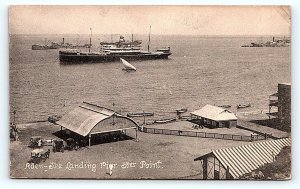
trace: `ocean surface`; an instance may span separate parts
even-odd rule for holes
[[[66,65],[60,64],[58,57],[58,50],[31,50],[31,44],[44,44],[45,38],[49,41],[60,42],[65,36],[65,42],[82,44],[89,43],[89,36],[67,35],[11,35],[10,40],[9,69],[10,121],[14,120],[12,111],[16,110],[16,123],[22,123],[47,120],[48,116],[55,114],[62,115],[73,109],[83,101],[91,102],[123,113],[144,111],[155,112],[155,118],[175,117],[174,110],[180,108],[188,108],[189,112],[198,109],[207,104],[218,105],[228,104],[232,105],[231,111],[236,112],[236,104],[246,104],[250,103],[252,107],[241,111],[268,110],[268,98],[270,94],[277,92],[277,85],[281,82],[291,82],[291,52],[290,47],[265,48],[242,48],[241,45],[261,40],[271,40],[272,36],[254,36],[250,37],[232,36],[228,37],[198,36],[151,36],[151,49],[156,50],[157,48],[170,46],[173,54],[166,60],[131,61],[138,71],[129,73],[122,70],[121,62]],[[110,40],[110,36],[98,36],[94,35],[92,40],[95,51],[102,40]],[[143,48],[146,49],[147,43],[147,36],[135,36],[135,38],[143,40]],[[114,41],[119,37],[114,36]]]

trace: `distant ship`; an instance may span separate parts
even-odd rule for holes
[[[47,43],[47,39],[45,39],[45,43],[44,45],[36,44],[32,45],[32,50],[42,50],[53,49],[57,49],[59,48],[59,44],[54,42],[52,42],[49,46]]]
[[[88,52],[82,52],[78,50],[72,49],[74,50],[59,50],[59,59],[61,63],[71,63],[94,62],[107,62],[120,61],[121,58],[127,60],[127,61],[138,60],[161,59],[166,59],[172,54],[170,51],[170,47],[166,48],[159,49],[154,52],[149,52],[150,41],[151,27],[150,27],[148,47],[148,51],[141,50],[141,46],[142,42],[141,40],[133,40],[133,35],[131,41],[125,41],[124,37],[121,35],[119,41],[115,42],[100,42],[100,52],[90,52],[90,47]],[[90,39],[90,45],[91,43],[91,37]]]
[[[243,45],[240,47],[286,47],[290,46],[290,39],[286,39],[285,37],[282,39],[276,39],[276,41],[274,36],[272,39],[272,41],[262,42],[253,42],[249,45]]]
[[[49,46],[47,43],[47,39],[45,39],[45,43],[44,45],[36,44],[32,45],[32,50],[41,50],[56,49],[63,48],[67,49],[84,48],[89,48],[91,47],[90,44],[79,45],[75,45],[68,43],[64,43],[64,37],[61,43],[51,42],[51,43]]]

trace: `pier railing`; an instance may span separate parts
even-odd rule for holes
[[[228,140],[243,141],[247,141],[251,142],[252,141],[265,140],[270,137],[269,136],[268,134],[262,135],[252,135],[252,134],[249,136],[245,135],[227,134],[216,133],[200,132],[193,131],[173,130],[167,129],[151,128],[143,127],[142,131],[146,133],[157,134],[171,135],[182,136],[193,137],[206,138],[219,139]]]

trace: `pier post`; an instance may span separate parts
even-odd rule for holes
[[[91,134],[89,134],[89,148],[91,145]]]
[[[113,109],[114,113],[112,119],[113,117],[113,123],[112,123],[114,127],[115,123],[115,110],[114,109],[115,103],[111,104],[113,105]]]
[[[138,133],[138,128],[136,128],[136,135],[135,139],[136,137],[136,142],[138,142],[138,136],[137,131]]]
[[[145,112],[143,110],[143,116],[144,120],[143,122],[145,125]]]

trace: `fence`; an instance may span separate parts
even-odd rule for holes
[[[270,136],[266,134],[264,135],[249,135],[251,136],[241,135],[228,134],[212,133],[203,132],[187,131],[175,130],[165,129],[151,128],[143,127],[143,132],[155,134],[173,135],[180,136],[184,136],[193,137],[206,138],[221,139],[226,140],[245,141],[252,141],[265,140]]]
[[[244,116],[251,115],[266,114],[270,112],[268,111],[270,110],[257,110],[255,111],[241,112],[237,111],[236,114],[238,116]],[[270,113],[274,113],[278,111],[271,111]]]

